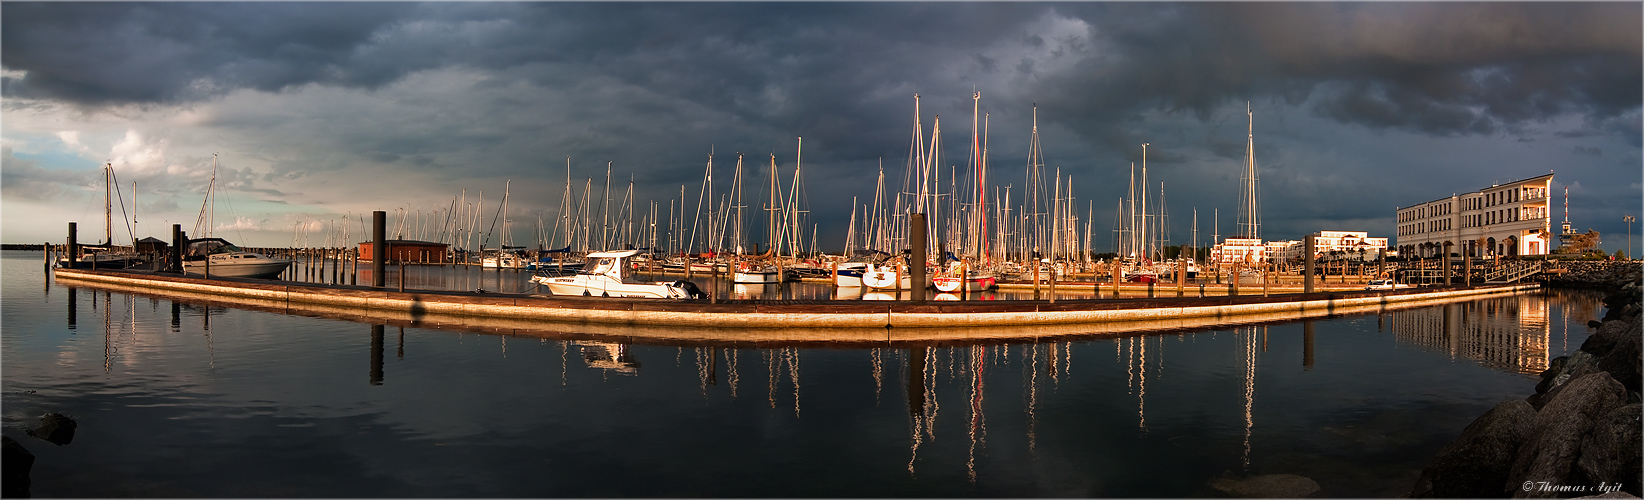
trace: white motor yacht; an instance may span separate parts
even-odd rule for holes
[[[536,275],[531,278],[531,282],[546,286],[554,295],[572,295],[610,297],[694,299],[707,296],[693,283],[681,280],[669,282],[644,282],[633,278],[631,269],[626,259],[640,253],[639,249],[618,251],[588,253],[585,268],[572,276],[550,276]]]
[[[274,278],[283,272],[292,264],[292,260],[273,258],[257,253],[247,252],[221,238],[204,238],[190,240],[185,250],[183,264],[185,274],[212,277],[257,278]]]

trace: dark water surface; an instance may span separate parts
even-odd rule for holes
[[[1597,294],[1559,290],[1373,315],[1182,333],[977,345],[947,344],[844,349],[780,346],[715,347],[624,344],[620,338],[518,336],[392,327],[236,309],[64,286],[47,279],[37,253],[8,251],[0,255],[3,432],[35,453],[34,496],[321,497],[595,497],[628,496],[799,497],[1155,497],[1216,496],[1206,483],[1220,475],[1299,474],[1318,481],[1322,496],[1389,497],[1406,492],[1426,462],[1470,421],[1499,401],[1527,396],[1547,361],[1579,346],[1602,307]],[[72,443],[60,446],[25,434],[46,411],[67,414],[79,423]]]

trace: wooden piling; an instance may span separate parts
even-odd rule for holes
[[[1466,255],[1464,251],[1463,262],[1462,284],[1466,286],[1471,286],[1472,260],[1470,255]]]
[[[1303,289],[1304,293],[1310,293],[1314,292],[1315,267],[1314,256],[1316,242],[1313,235],[1309,235],[1304,238],[1304,249],[1303,253],[1304,261],[1304,285]]]
[[[911,299],[915,302],[923,302],[925,298],[925,291],[926,275],[925,264],[927,260],[926,250],[927,240],[926,215],[922,213],[912,213],[909,219],[910,228],[911,252],[909,265],[911,281],[910,286],[912,293]]]
[[[1056,298],[1057,292],[1056,294],[1057,269],[1054,263],[1047,266],[1049,273],[1049,302],[1054,303]]]
[[[373,233],[373,270],[372,287],[386,287],[386,261],[387,257],[386,238],[386,211],[374,211],[372,215]]]
[[[1036,261],[1032,261],[1033,272],[1032,273],[1034,297],[1036,300],[1040,299],[1040,273],[1039,268],[1040,262]]]
[[[74,268],[78,262],[79,248],[77,241],[77,222],[68,222],[67,249],[67,260],[69,268]]]
[[[1115,257],[1114,263],[1111,269],[1113,289],[1112,296],[1115,299],[1120,298],[1120,285],[1123,279],[1123,271],[1117,257]]]

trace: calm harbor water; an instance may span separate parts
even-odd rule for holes
[[[1603,314],[1598,294],[1558,290],[1365,316],[1198,331],[1050,341],[828,348],[775,345],[645,345],[581,334],[519,335],[394,327],[247,310],[58,285],[43,273],[38,253],[0,253],[0,349],[3,353],[3,431],[36,454],[31,490],[35,496],[322,497],[584,497],[641,496],[786,497],[1215,496],[1206,483],[1221,475],[1298,474],[1317,480],[1324,496],[1395,496],[1405,492],[1433,454],[1490,405],[1529,394],[1546,361],[1577,348],[1590,332],[1583,323]],[[73,441],[61,447],[25,434],[46,411],[69,415],[79,423]]]

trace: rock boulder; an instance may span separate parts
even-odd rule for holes
[[[1535,415],[1535,410],[1524,400],[1514,400],[1498,404],[1466,427],[1458,438],[1442,449],[1423,472],[1409,496],[1417,498],[1446,497],[1499,497],[1507,495],[1503,487],[1506,482],[1518,449]]]
[[[1539,490],[1524,491],[1521,486],[1526,482],[1546,482],[1563,485],[1586,485],[1585,478],[1576,472],[1576,463],[1582,440],[1593,427],[1595,422],[1626,402],[1626,390],[1606,372],[1583,374],[1571,380],[1557,391],[1530,422],[1525,441],[1519,448],[1510,470],[1509,479],[1502,487],[1519,498],[1544,498],[1565,495]]]

